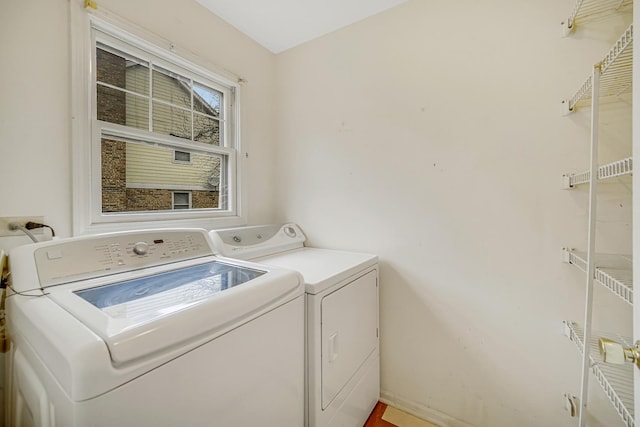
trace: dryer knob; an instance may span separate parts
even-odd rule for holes
[[[149,247],[147,243],[145,242],[139,242],[135,244],[133,248],[133,252],[138,255],[146,255],[148,252]]]

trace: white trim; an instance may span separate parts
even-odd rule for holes
[[[85,234],[91,221],[90,219],[92,210],[91,201],[91,180],[87,179],[91,173],[91,146],[85,142],[91,139],[90,125],[91,121],[90,113],[91,109],[89,95],[91,93],[89,75],[89,66],[90,62],[88,56],[91,51],[91,39],[87,36],[90,32],[89,22],[80,0],[70,1],[71,49],[71,82],[71,108],[72,166],[72,190],[73,218],[72,231],[73,235]]]
[[[229,119],[224,122],[225,126],[221,128],[223,132],[230,132],[229,138],[236,142],[235,152],[230,153],[228,161],[232,164],[236,165],[233,172],[229,176],[230,182],[225,182],[226,177],[220,176],[219,190],[226,186],[230,185],[237,190],[234,192],[227,192],[228,201],[226,201],[227,206],[236,206],[236,214],[242,219],[238,224],[247,222],[247,196],[243,186],[243,175],[246,173],[243,160],[249,155],[241,155],[243,147],[242,145],[240,113],[240,86],[236,86],[232,88],[233,95],[225,98],[226,107],[230,113]]]
[[[199,58],[181,48],[181,57],[175,54],[175,47],[171,44],[168,50],[158,47],[161,38],[102,9],[100,12],[84,10],[82,0],[72,0],[70,4],[71,46],[71,110],[72,155],[73,235],[88,234],[144,228],[169,227],[200,227],[209,229],[246,224],[246,197],[242,187],[243,163],[237,153],[241,153],[240,128],[240,77],[228,77],[230,73],[213,66],[204,67],[192,61],[204,62]],[[86,142],[100,140],[103,131],[111,135],[134,139],[143,131],[98,121],[91,114],[95,100],[95,76],[91,75],[94,39],[92,28],[109,33],[115,38],[125,42],[127,46],[137,44],[159,58],[156,65],[167,66],[169,70],[184,69],[185,76],[223,93],[220,122],[221,138],[225,135],[234,147],[223,147],[194,142],[186,144],[169,136],[143,134],[145,139],[153,139],[156,143],[194,152],[222,155],[228,163],[228,176],[221,176],[219,190],[226,188],[233,190],[225,197],[221,195],[221,202],[225,209],[210,209],[183,211],[108,213],[101,213],[101,197],[94,198],[91,194],[101,194],[101,179],[87,179],[95,171],[101,172],[100,147]]]
[[[160,134],[121,125],[95,120],[93,128],[97,130],[98,135],[104,135],[113,137],[126,142],[141,144],[155,144],[170,149],[181,149],[192,153],[229,155],[236,151],[232,148],[208,144],[195,141],[187,142],[183,139],[168,135]]]
[[[632,102],[637,106],[633,108],[632,119],[632,152],[633,162],[636,166],[640,165],[640,116],[636,107],[640,105],[640,88],[637,83],[632,87]],[[632,248],[640,248],[640,174],[636,172],[632,177],[632,186],[633,190],[632,203]],[[640,415],[640,369],[634,369],[634,411],[636,418]],[[635,273],[633,276],[633,289],[640,289],[640,253],[637,249],[633,251],[633,265],[632,269]],[[640,305],[636,302],[633,308],[633,328],[634,342],[640,339]],[[636,44],[633,56],[633,75],[632,80],[636,83],[640,81],[639,51]],[[636,13],[633,14],[633,24],[636,29],[640,28],[640,13],[636,12],[640,9],[640,0],[633,0],[633,6]]]

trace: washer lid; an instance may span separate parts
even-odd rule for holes
[[[231,265],[216,261],[206,263],[116,283],[85,289],[73,291],[73,293],[100,309],[114,319],[124,320],[132,326],[143,324],[168,314],[185,309],[201,302],[218,293],[266,274],[266,271]]]
[[[250,264],[224,261],[211,257],[204,262],[189,261],[178,267],[155,267],[134,278],[106,283],[80,284],[73,286],[49,288],[51,298],[86,325],[106,342],[113,362],[117,365],[193,340],[201,339],[207,336],[214,337],[234,326],[248,321],[276,305],[281,304],[302,294],[302,288],[299,275],[295,272]]]

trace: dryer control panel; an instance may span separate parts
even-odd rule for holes
[[[115,233],[101,236],[90,236],[64,241],[54,241],[33,251],[41,286],[46,286],[103,276],[109,274],[206,256],[214,255],[207,231],[198,229],[163,230]]]
[[[261,225],[218,230],[211,230],[210,235],[213,243],[220,255],[240,259],[246,260],[302,247],[306,239],[301,229],[295,224],[290,223],[282,225]]]

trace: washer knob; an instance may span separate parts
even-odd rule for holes
[[[148,252],[149,247],[147,243],[145,242],[137,242],[133,247],[133,252],[138,255],[146,255]]]

